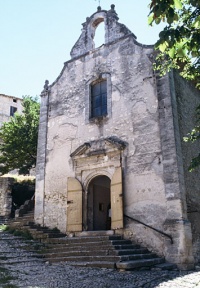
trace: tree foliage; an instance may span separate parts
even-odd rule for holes
[[[171,70],[174,69],[178,70],[183,78],[193,81],[197,88],[200,89],[200,0],[151,0],[150,7],[150,12],[148,21],[151,26],[153,23],[158,24],[162,21],[166,23],[166,27],[159,33],[159,39],[155,45],[155,47],[158,51],[158,53],[154,67],[162,75]],[[184,137],[184,141],[189,142],[187,141],[193,142],[200,139],[200,106],[197,106],[197,121],[196,125],[188,135]],[[191,171],[200,165],[200,152],[199,155],[192,160],[189,169]]]
[[[184,78],[194,81],[198,88],[200,89],[200,0],[151,0],[150,9],[149,22],[150,26],[154,23],[158,24],[162,21],[166,22],[166,27],[160,32],[158,41],[155,46],[159,51],[160,53],[158,54],[156,68],[163,74],[173,68],[177,69]]]
[[[192,142],[192,143],[197,140],[199,141],[200,139],[200,106],[198,106],[197,109],[197,121],[196,125],[192,130],[190,133],[188,133],[187,137],[184,137],[184,141],[187,142]],[[194,158],[193,158],[189,167],[189,171],[192,171],[200,165],[200,153]]]
[[[37,98],[27,96],[23,98],[22,104],[23,108],[23,113],[19,114],[16,112],[9,122],[4,122],[2,127],[0,129],[0,137],[1,141],[0,146],[0,173],[3,174],[7,173],[12,170],[19,169],[19,174],[29,174],[30,169],[36,166],[37,143],[38,133],[40,104],[38,103]]]

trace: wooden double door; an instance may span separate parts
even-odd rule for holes
[[[81,183],[77,179],[69,177],[68,180],[67,211],[67,232],[75,232],[86,230],[92,231],[93,230],[103,230],[118,229],[123,228],[123,204],[122,181],[122,174],[121,167],[116,169],[112,179],[104,175],[98,176],[92,179],[88,186],[88,191],[83,192]]]

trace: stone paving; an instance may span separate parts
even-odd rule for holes
[[[0,288],[17,288],[21,287],[26,288],[69,288],[113,288],[127,288],[142,287],[147,288],[152,287],[165,288],[194,288],[200,288],[200,271],[162,271],[153,269],[151,270],[125,272],[121,272],[110,269],[102,269],[78,267],[73,267],[66,263],[50,264],[39,258],[33,248],[37,248],[38,244],[34,241],[21,240],[21,238],[4,232],[0,232]]]

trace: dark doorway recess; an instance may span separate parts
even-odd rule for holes
[[[111,229],[110,206],[110,179],[106,176],[97,176],[90,182],[88,190],[88,230],[109,230]]]

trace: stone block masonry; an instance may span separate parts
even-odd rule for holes
[[[9,217],[11,213],[12,203],[12,196],[11,196],[13,180],[12,178],[4,177],[0,177],[0,216]]]

